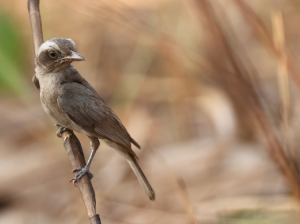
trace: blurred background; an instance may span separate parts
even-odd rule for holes
[[[300,74],[298,58],[300,54],[300,3],[295,0],[191,0],[187,1],[171,0],[153,0],[149,1],[127,0],[112,1],[104,0],[64,0],[60,1],[42,0],[40,6],[45,40],[55,37],[70,38],[76,42],[79,53],[85,57],[85,62],[72,63],[118,115],[133,138],[142,146],[142,150],[134,149],[139,157],[139,162],[156,192],[156,199],[153,203],[147,198],[127,163],[117,152],[102,143],[91,166],[97,201],[97,210],[103,223],[175,223],[228,223],[232,224],[273,223],[299,223],[299,195],[300,163],[299,150],[300,113],[299,98]],[[68,182],[74,177],[61,139],[57,138],[54,123],[43,110],[40,104],[38,91],[31,82],[34,71],[34,50],[26,0],[0,1],[0,223],[10,224],[53,223],[88,223],[88,217],[78,189]],[[90,154],[89,139],[78,133],[86,157]]]

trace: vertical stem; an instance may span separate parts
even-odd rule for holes
[[[74,134],[72,131],[66,131],[62,132],[62,137],[64,142],[64,146],[66,150],[69,159],[72,167],[74,169],[81,167],[85,167],[86,164],[84,156],[81,145],[78,139]],[[78,180],[77,184],[81,193],[84,203],[88,213],[88,216],[91,217],[95,215],[96,213],[96,202],[94,190],[90,179],[88,175],[84,175],[83,177]]]
[[[81,179],[79,179],[77,184],[84,202],[90,220],[90,224],[102,224],[99,216],[96,212],[96,202],[94,190],[90,179],[88,175],[84,175]],[[62,137],[64,141],[64,146],[73,169],[75,168],[84,167],[86,164],[84,156],[81,145],[78,139],[72,131],[67,130],[62,133]],[[28,9],[30,17],[31,24],[33,36],[33,40],[35,49],[35,54],[37,54],[40,46],[44,41],[43,36],[41,20],[39,8],[39,0],[28,0]]]
[[[284,30],[282,14],[280,11],[274,11],[272,14],[273,36],[275,48],[276,48],[280,55],[280,59],[278,61],[278,74],[277,72],[279,92],[281,100],[281,119],[282,117],[281,124],[283,133],[284,141],[284,146],[286,150],[289,150],[290,134],[289,122],[290,102],[290,98],[289,81],[287,63],[287,57],[285,53],[285,49]]]
[[[43,37],[42,26],[40,14],[39,5],[39,0],[28,0],[28,8],[30,19],[33,36],[34,46],[35,50],[35,54],[37,54],[39,48],[42,43],[44,42]]]

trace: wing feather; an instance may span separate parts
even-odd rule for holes
[[[81,83],[72,82],[63,84],[60,90],[60,94],[57,100],[58,104],[60,108],[71,120],[93,136],[100,138],[105,138],[110,140],[118,144],[127,148],[131,149],[131,138],[127,131],[119,119],[116,115],[105,103],[102,99],[95,91],[88,88],[80,84]]]

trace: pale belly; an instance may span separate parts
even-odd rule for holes
[[[78,132],[89,136],[90,134],[88,133],[70,119],[59,107],[55,99],[48,99],[41,94],[41,102],[42,106],[45,111],[54,122],[74,131],[76,131]]]
[[[50,117],[53,120],[57,123],[64,126],[64,127],[68,127],[70,126],[72,121],[67,117],[65,113],[62,112],[59,108],[57,104],[53,104],[52,99],[48,99],[44,97],[41,94],[41,102],[42,106],[45,111]]]
[[[61,110],[59,106],[58,107],[57,99],[59,95],[57,91],[59,85],[58,80],[54,79],[50,79],[46,80],[42,80],[47,82],[44,82],[40,89],[40,98],[42,106],[45,111],[54,122],[69,129],[79,132],[86,135],[90,135],[88,133],[70,119],[65,112]]]

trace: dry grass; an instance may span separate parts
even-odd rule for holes
[[[77,44],[79,53],[85,57],[86,62],[74,64],[79,71],[96,89],[119,116],[131,134],[143,146],[141,151],[136,150],[142,167],[157,193],[157,199],[154,203],[147,199],[124,159],[103,143],[91,167],[94,176],[93,183],[97,198],[97,211],[104,223],[298,223],[299,180],[298,132],[300,125],[298,99],[300,80],[298,64],[299,50],[299,34],[296,30],[300,12],[297,1],[204,0],[186,1],[151,1],[145,4],[135,1],[82,1],[74,0],[54,1],[40,0],[45,40],[56,36],[72,38]],[[22,52],[25,64],[21,70],[30,88],[22,99],[9,93],[1,95],[0,119],[0,223],[88,223],[86,212],[78,190],[68,183],[73,174],[60,139],[56,138],[54,125],[41,108],[37,93],[30,82],[34,67],[30,26],[25,1],[0,2],[0,8],[18,28],[26,50]],[[79,134],[86,156],[90,151],[87,138]]]

